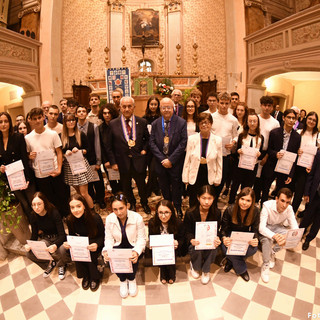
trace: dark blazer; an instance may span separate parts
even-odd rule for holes
[[[108,158],[106,150],[109,143],[108,138],[108,128],[109,126],[104,122],[99,125],[100,142],[101,146],[101,155],[102,163],[104,164],[109,161]]]
[[[29,161],[26,147],[26,143],[23,135],[19,133],[15,133],[9,137],[7,145],[7,150],[4,150],[3,140],[1,132],[0,135],[0,165],[7,165],[18,160],[22,160],[25,176],[27,181],[30,181],[32,178],[32,170],[29,165]]]
[[[169,159],[173,167],[180,163],[182,168],[188,136],[187,135],[187,124],[185,120],[179,117],[174,114],[171,118],[169,134],[169,151],[167,156],[163,153],[164,137],[164,133],[162,127],[162,117],[159,118],[152,123],[152,127],[149,145],[152,152],[158,161],[157,160],[158,165],[162,161],[167,158]]]
[[[107,156],[111,165],[117,164],[120,172],[126,172],[129,170],[131,161],[130,158],[134,159],[133,163],[134,167],[137,172],[141,173],[146,170],[147,160],[147,155],[141,155],[142,150],[148,151],[149,134],[147,127],[147,121],[140,117],[135,116],[136,122],[136,137],[135,146],[129,147],[127,142],[124,136],[121,123],[121,117],[119,117],[110,121],[108,131],[108,142],[106,149]]]
[[[184,106],[179,103],[177,107],[178,111],[177,109],[174,113],[180,117],[182,117],[183,111]]]
[[[268,161],[268,165],[270,166],[274,169],[278,160],[276,154],[282,149],[283,145],[283,127],[279,127],[272,130],[271,130],[269,138],[269,142],[267,152],[269,156]],[[296,131],[292,130],[290,136],[288,144],[287,151],[295,153],[297,153],[300,146],[301,138],[301,137]],[[289,175],[292,179],[293,176],[296,162],[295,162]]]
[[[276,111],[273,111],[271,114],[279,123],[281,126],[283,122],[283,112],[279,111],[277,115],[277,117],[274,117]]]
[[[308,176],[307,179],[304,192],[304,195],[309,196],[309,202],[312,202],[316,194],[320,181],[320,150],[318,150],[314,160],[313,165],[311,171]]]
[[[62,112],[60,112],[58,116],[57,122],[61,123],[62,125],[63,123],[63,117],[64,117]]]

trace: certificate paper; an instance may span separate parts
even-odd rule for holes
[[[90,252],[88,249],[89,241],[88,237],[78,236],[71,236],[67,235],[67,241],[70,246],[71,246],[70,250],[70,254],[73,262],[74,261],[91,262],[91,259]]]
[[[284,248],[295,248],[299,243],[300,242],[304,232],[304,228],[298,228],[300,229],[296,229],[288,230],[288,231],[286,235],[286,242],[284,246]]]
[[[195,235],[196,240],[200,242],[199,246],[195,246],[195,250],[206,250],[215,249],[214,240],[216,238],[217,234],[217,222],[215,221],[210,221],[206,222],[196,222],[196,226]]]
[[[303,152],[302,155],[299,156],[297,161],[297,165],[307,168],[311,168],[313,164],[314,158],[317,152],[317,147],[312,145],[307,145],[309,146],[304,146],[301,148]]]
[[[150,235],[150,247],[152,247],[152,251],[153,265],[171,265],[175,264],[174,238],[173,234],[166,234],[162,235]]]
[[[21,160],[20,160],[5,166],[6,168],[6,173],[11,191],[13,191],[20,190],[26,186],[26,181],[24,173],[24,168],[23,164]]]
[[[87,167],[86,167],[83,155],[81,151],[77,151],[77,152],[70,154],[72,155],[66,156],[66,158],[70,166],[73,175],[83,173],[87,171]]]
[[[27,240],[27,244],[30,246],[32,251],[37,258],[43,260],[53,260],[52,256],[50,255],[48,251],[46,251],[47,247],[44,241],[37,241]]]
[[[298,154],[282,150],[279,152],[284,152],[284,154],[282,158],[280,159],[278,159],[275,169],[276,172],[282,173],[288,175],[289,175],[292,168],[293,164],[296,159],[297,155]]]
[[[93,173],[93,177],[91,181],[89,182],[93,182],[101,180],[100,179],[98,173],[97,169],[96,171],[95,169],[95,165],[92,165],[90,166]]]
[[[107,251],[110,259],[109,262],[110,268],[112,273],[131,273],[133,272],[132,263],[129,259],[132,257],[132,249],[108,249]]]
[[[226,145],[231,143],[232,139],[232,137],[231,136],[227,136],[225,137],[221,137],[222,139],[222,150],[223,156],[226,156],[231,153],[231,151],[226,149],[225,146]]]
[[[39,168],[41,174],[49,174],[55,171],[54,161],[55,153],[51,150],[47,150],[37,153],[36,160],[38,164]]]
[[[254,235],[254,233],[244,232],[232,232],[230,237],[232,240],[231,245],[229,246],[226,254],[229,255],[233,255],[244,256],[246,255],[249,244],[248,242],[253,239]]]
[[[240,154],[238,167],[241,168],[253,171],[257,161],[257,154],[258,150],[255,148],[244,146],[241,148],[244,154]]]
[[[118,180],[120,180],[120,175],[119,171],[117,171],[113,169],[109,168],[108,170],[107,168],[108,176],[109,181]]]

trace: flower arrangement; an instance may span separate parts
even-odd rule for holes
[[[161,80],[160,81],[157,85],[156,92],[157,93],[163,96],[171,95],[171,94],[174,89],[173,85],[171,80],[167,78]]]

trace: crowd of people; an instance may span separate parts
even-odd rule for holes
[[[0,170],[4,175],[7,165],[19,160],[23,163],[26,185],[14,193],[30,223],[32,231],[31,239],[44,241],[52,258],[50,262],[37,258],[27,243],[25,247],[29,258],[43,268],[45,278],[58,266],[59,279],[64,280],[67,266],[71,261],[70,246],[66,238],[65,221],[68,235],[88,237],[91,262],[75,261],[77,276],[82,279],[82,288],[96,291],[103,276],[97,264],[101,254],[105,263],[110,262],[109,252],[113,249],[132,249],[132,273],[119,273],[121,298],[138,294],[135,278],[140,260],[147,245],[145,225],[142,216],[136,212],[136,198],[133,192],[132,178],[136,184],[142,209],[147,215],[151,215],[148,199],[152,193],[164,197],[156,204],[155,213],[148,222],[149,235],[173,234],[176,257],[189,254],[191,275],[206,285],[210,280],[210,267],[220,249],[226,257],[223,271],[228,272],[232,269],[247,282],[250,278],[246,264],[246,258],[256,254],[260,242],[262,253],[261,279],[265,282],[269,282],[269,270],[275,266],[275,254],[285,245],[287,230],[305,228],[306,237],[301,249],[307,250],[311,241],[316,237],[320,226],[320,216],[317,212],[320,201],[320,150],[316,151],[313,162],[306,166],[297,161],[304,153],[319,145],[317,112],[301,111],[296,106],[281,112],[269,95],[260,98],[261,111],[259,115],[240,101],[238,93],[207,93],[206,105],[200,105],[202,92],[195,88],[182,106],[182,91],[175,89],[171,98],[166,97],[160,100],[155,96],[149,97],[143,118],[135,115],[135,100],[131,97],[124,97],[121,88],[112,92],[112,102],[100,106],[100,96],[94,93],[90,95],[90,111],[73,99],[61,99],[60,108],[45,101],[40,108],[33,108],[24,119],[23,115],[17,115],[15,127],[8,112],[0,112]],[[216,222],[216,232],[211,249],[198,249],[200,242],[196,235],[196,225],[200,222]],[[248,232],[253,235],[248,241],[245,255],[229,254],[232,243],[232,232]],[[95,212],[94,202],[102,209],[106,209],[104,172],[113,194],[111,211],[104,224],[99,214]],[[173,284],[177,278],[175,264],[160,266],[160,281],[164,284]],[[82,157],[86,170],[76,173],[69,160],[73,156]],[[297,156],[286,164],[288,170],[279,170],[279,161],[288,154]],[[230,192],[228,204],[222,215],[217,205],[220,196],[224,199]],[[189,208],[183,214],[182,197],[189,197]],[[305,210],[298,212],[304,198]],[[275,187],[270,195],[270,189],[275,180]],[[295,214],[301,219],[299,227]]]

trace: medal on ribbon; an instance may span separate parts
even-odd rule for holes
[[[131,122],[132,122],[131,134],[129,134],[124,116],[122,114],[121,117],[121,123],[124,136],[126,141],[127,141],[129,148],[133,147],[135,146],[136,134],[136,122],[135,117],[133,114]]]

